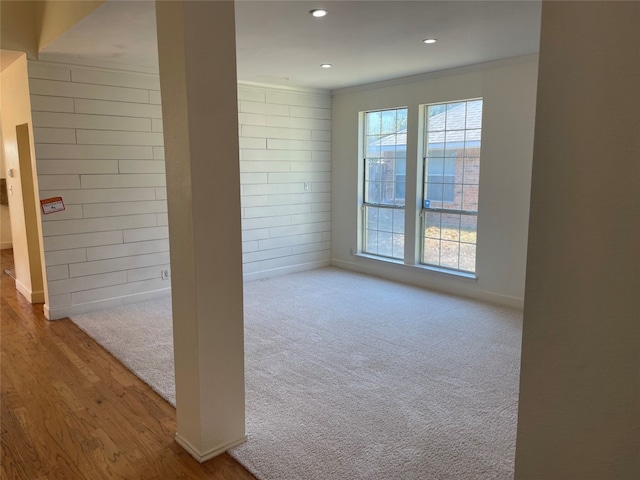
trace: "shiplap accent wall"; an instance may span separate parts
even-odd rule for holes
[[[243,234],[243,259],[245,279],[261,277],[329,265],[331,232],[330,217],[331,139],[331,99],[329,95],[298,92],[243,85],[238,89],[242,220]]]
[[[169,249],[159,82],[158,76],[30,62],[29,71],[33,126],[40,199],[61,196],[65,203],[66,211],[41,216],[48,292],[48,313],[51,318],[150,298],[170,292],[170,282],[161,278],[161,269],[169,268]]]
[[[169,268],[169,251],[161,110],[158,75],[153,75],[30,61],[29,74],[40,199],[62,196],[66,206],[66,211],[43,216],[43,236],[49,300],[47,315],[54,318],[169,294],[170,282],[161,279],[160,270]],[[331,100],[328,94],[285,90],[263,86],[243,85],[238,89],[244,278],[257,278],[328,265],[330,261],[330,238]]]

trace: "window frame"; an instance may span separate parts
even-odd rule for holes
[[[361,183],[362,189],[360,226],[361,232],[360,251],[364,254],[373,256],[384,260],[403,261],[405,255],[404,248],[406,232],[405,225],[406,203],[407,144],[394,143],[396,154],[398,145],[404,145],[404,167],[400,175],[404,179],[402,183],[403,187],[402,204],[398,203],[398,169],[396,163],[397,157],[394,153],[393,160],[393,202],[383,202],[383,196],[382,189],[384,184],[389,182],[380,181],[380,187],[379,202],[369,200],[370,181],[367,176],[369,171],[368,162],[373,159],[368,153],[368,138],[376,135],[368,135],[368,115],[374,113],[380,113],[392,111],[396,111],[396,127],[394,131],[386,134],[382,133],[384,129],[381,127],[378,136],[382,139],[387,136],[402,134],[402,129],[398,130],[397,119],[399,111],[404,111],[405,122],[408,122],[409,107],[405,106],[371,110],[361,112],[362,129],[359,141],[362,148],[362,174]],[[379,216],[382,209],[391,212],[391,231],[370,228],[369,214],[375,210]],[[369,242],[370,232],[376,232],[376,236],[381,232],[391,235],[391,255],[380,253],[378,237],[375,242],[375,252]],[[402,231],[396,231],[396,217],[398,211],[402,211]],[[395,251],[396,236],[400,236],[398,251],[398,255],[394,255]],[[406,126],[404,130],[405,140],[407,133]],[[381,156],[374,159],[383,160]]]
[[[474,183],[465,183],[466,136],[469,130],[479,130],[478,148],[481,152],[482,138],[482,117],[484,109],[484,101],[483,97],[439,102],[421,105],[422,124],[420,133],[422,140],[422,198],[420,203],[419,222],[419,264],[427,268],[431,268],[450,273],[476,276],[477,270],[478,220],[478,200],[480,185],[479,176],[481,155],[477,154],[477,172],[478,180]],[[431,199],[427,198],[428,187],[429,183],[428,178],[429,159],[434,157],[429,157],[429,134],[435,132],[442,132],[445,137],[442,150],[442,159],[446,162],[447,157],[446,146],[446,136],[449,131],[461,131],[465,134],[463,142],[465,152],[462,157],[462,181],[458,183],[450,183],[443,181],[446,176],[446,163],[443,164],[442,183],[431,182],[435,185],[441,185],[443,190],[443,198],[441,207],[431,206]],[[429,107],[444,105],[446,114],[448,105],[465,103],[465,128],[448,130],[445,125],[444,130],[429,130]],[[457,243],[457,267],[442,264],[442,258],[443,240],[448,243]],[[444,216],[459,217],[457,237],[447,238],[442,236],[442,220]],[[480,123],[478,127],[472,128],[467,128],[467,109],[470,102],[480,102]],[[473,245],[473,269],[461,268],[461,249],[463,245]],[[439,237],[428,237],[426,233],[428,228],[427,218],[429,213],[439,215]],[[438,252],[438,263],[425,261],[427,256],[426,247],[427,240],[439,241]],[[464,186],[474,187],[476,191],[475,196],[475,210],[464,209]],[[475,225],[475,230],[471,237],[473,241],[462,241],[463,219],[472,217],[474,220],[470,223]],[[444,188],[448,185],[453,185],[454,193],[454,200],[447,203],[444,198]],[[456,204],[455,194],[459,186],[461,190],[460,197],[460,208],[450,207],[445,207],[445,203]],[[455,226],[450,229],[455,231]]]

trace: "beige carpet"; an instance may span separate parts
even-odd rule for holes
[[[245,327],[248,442],[232,450],[231,454],[262,480],[453,479],[458,480],[511,479],[513,475],[521,329],[521,312],[493,306],[331,268],[308,272],[249,282],[245,286]],[[170,307],[169,299],[72,317],[74,321],[167,399],[174,402]]]

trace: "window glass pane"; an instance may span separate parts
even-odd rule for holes
[[[393,236],[393,251],[391,256],[394,258],[401,259],[404,257],[404,234],[400,234],[394,233]]]
[[[439,239],[441,238],[440,233],[441,214],[434,212],[426,212],[425,217],[425,229],[424,236],[430,238]]]
[[[436,158],[429,158],[427,161],[427,168],[428,176],[438,183],[443,183],[442,175],[444,174],[444,168],[445,158],[440,158],[434,157]]]
[[[481,100],[474,100],[467,102],[466,123],[466,129],[480,129],[482,121],[482,105],[483,101]]]
[[[447,209],[459,211],[462,207],[463,185],[461,184],[445,184],[445,190],[448,186],[451,190],[451,192],[445,191],[445,200]],[[446,197],[448,195],[450,197]]]
[[[467,146],[470,148],[474,146],[479,147],[481,139],[481,129],[474,129],[472,130],[467,130],[464,135],[463,139],[467,142]]]
[[[459,241],[460,227],[460,215],[452,214],[443,214],[441,222],[441,238],[448,240],[452,240]]]
[[[382,157],[382,149],[381,142],[382,136],[377,135],[375,136],[371,136],[367,138],[367,146],[365,154],[366,158],[374,161]]]
[[[461,243],[459,249],[460,247],[459,257],[459,269],[464,271],[473,272],[475,271],[476,261],[476,244],[469,244]]]
[[[364,185],[363,252],[400,259],[404,258],[404,210],[406,190],[406,164],[407,108],[403,108],[364,113],[364,140],[365,160]]]
[[[425,238],[423,248],[423,257],[422,262],[426,264],[434,265],[438,266],[440,263],[440,240],[432,238]]]
[[[381,133],[386,134],[391,134],[397,132],[397,119],[396,110],[389,110],[381,112]]]
[[[427,106],[425,139],[426,141],[423,197],[423,217],[424,227],[422,243],[423,250],[421,261],[426,264],[474,272],[477,235],[477,218],[476,213],[478,208],[482,113],[483,99],[459,101]]]
[[[474,212],[478,210],[478,185],[463,185],[463,193],[462,210],[469,211],[474,211]]]
[[[387,232],[379,231],[378,234],[378,255],[389,257],[393,257],[393,235],[391,232]]]
[[[447,130],[445,133],[446,148],[452,150],[457,149],[464,148],[465,134],[464,130]]]
[[[407,123],[408,113],[408,109],[398,109],[397,111],[396,109],[397,115],[397,127],[396,127],[398,131],[404,131],[406,136]],[[405,139],[405,140],[401,143],[406,144],[406,138]]]
[[[464,160],[464,167],[463,180],[465,184],[470,185],[470,184],[477,185],[479,182],[479,157],[466,157]]]
[[[426,197],[430,204],[430,208],[441,208],[444,198],[444,185],[439,183],[431,183],[431,182],[427,184],[427,192]]]
[[[375,135],[380,134],[381,128],[381,112],[378,111],[374,112],[368,112],[365,116],[366,122],[366,135]]]
[[[368,182],[368,189],[366,190],[365,201],[372,203],[377,204],[381,202],[381,182]]]
[[[427,127],[429,131],[444,131],[446,127],[446,104],[437,104],[433,105],[429,105],[427,111]]]
[[[457,170],[456,168],[457,162],[455,157],[444,158],[444,183],[456,183],[456,176]]]
[[[378,230],[378,208],[374,207],[369,207],[364,211],[366,212],[365,217],[365,224],[367,229],[372,230]]]
[[[447,103],[446,120],[446,130],[464,130],[466,127],[466,102],[461,102],[457,103]]]
[[[393,226],[392,231],[397,234],[404,234],[404,229],[405,213],[404,209],[393,209]]]
[[[363,249],[364,253],[377,254],[378,252],[377,248],[378,244],[378,230],[365,230],[365,235]]]
[[[445,203],[447,208],[451,208],[455,206],[455,202],[457,186],[454,184],[443,184],[443,207]]]
[[[378,227],[379,231],[389,232],[393,232],[393,209],[387,208],[380,208],[379,210],[378,223]]]
[[[365,174],[367,179],[373,181],[380,181],[382,177],[382,165],[380,161],[375,159],[373,160],[369,159],[366,163],[367,167]]]
[[[445,131],[436,131],[434,132],[429,132],[428,137],[428,148],[433,149],[440,149],[444,148],[445,136]]]
[[[440,254],[440,266],[453,269],[458,269],[459,265],[459,243],[454,241],[448,241],[444,240],[441,241]]]
[[[466,243],[470,243],[475,244],[477,239],[477,216],[473,215],[461,215],[461,222],[460,241]]]

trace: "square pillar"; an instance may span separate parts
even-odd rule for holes
[[[177,442],[199,461],[204,461],[244,441],[245,429],[243,298],[241,224],[234,5],[232,1],[158,1],[156,5],[159,60],[165,148],[172,280],[173,320],[176,376]]]

